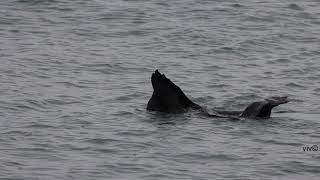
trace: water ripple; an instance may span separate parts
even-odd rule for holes
[[[5,0],[0,2],[0,53],[1,57],[0,76],[0,162],[0,179],[192,179],[311,179],[319,176],[319,159],[316,152],[303,152],[302,146],[319,145],[319,98],[320,92],[319,35],[319,3],[313,0],[301,1],[233,1],[153,0],[68,1],[64,0]],[[275,95],[289,95],[290,103],[275,108],[270,119],[264,120],[232,119],[208,117],[196,111],[187,112],[183,114],[168,114],[146,111],[146,104],[152,93],[150,76],[154,69],[158,69],[179,85],[192,100],[212,110],[242,110],[250,103]]]

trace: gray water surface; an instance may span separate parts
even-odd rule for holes
[[[231,0],[88,0],[1,0],[0,6],[0,179],[128,179],[318,179],[320,175],[320,151],[303,151],[304,146],[320,145],[320,2],[316,0],[287,0],[279,1],[245,0],[241,1]],[[274,109],[272,116],[269,120],[244,120],[238,121],[222,118],[208,118],[196,112],[169,115],[145,111],[145,107],[152,93],[150,74],[157,68],[180,87],[193,101],[206,107],[228,110],[242,110],[251,102],[275,95],[288,95],[292,102]]]

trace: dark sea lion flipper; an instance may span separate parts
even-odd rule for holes
[[[287,96],[274,96],[272,97],[266,98],[265,100],[257,102],[252,103],[242,112],[240,116],[242,117],[251,118],[269,118],[271,114],[271,112],[273,108],[282,104],[288,103],[289,101]]]
[[[182,90],[163,74],[162,74],[157,70],[151,75],[151,80],[153,88],[153,92],[152,96],[149,101],[147,106],[147,110],[151,110],[164,112],[168,112],[175,113],[180,112],[189,107],[197,109],[201,108],[200,106],[194,103],[188,98],[186,96],[183,92]]]
[[[160,78],[161,75],[157,69],[152,75],[151,78],[152,85],[154,89],[158,87],[157,85],[158,85]]]
[[[180,104],[183,108],[187,108],[190,107],[196,109],[202,109],[200,108],[202,107],[197,104],[191,101],[178,86],[174,84],[171,80],[166,78],[168,85],[174,90],[177,95],[179,99]]]

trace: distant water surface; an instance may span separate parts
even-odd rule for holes
[[[305,146],[320,145],[320,2],[315,0],[300,1],[296,0],[245,0],[241,1],[231,0],[90,0],[1,0],[0,6],[0,179],[19,179],[27,180],[42,179],[221,179],[320,179],[320,151],[302,151]],[[147,112],[145,108],[152,91],[150,76],[157,67],[185,91],[192,100],[209,108],[218,108],[228,110],[241,110],[251,102],[275,95],[288,95],[292,102],[273,109],[272,119],[264,120],[248,120],[234,121],[229,119],[209,118],[194,112],[176,115]]]

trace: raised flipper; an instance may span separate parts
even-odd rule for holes
[[[188,98],[186,96],[181,89],[177,86],[169,79],[163,74],[160,74],[158,70],[157,70],[151,75],[151,80],[153,88],[153,92],[152,96],[149,101],[147,106],[147,110],[164,112],[173,113],[177,113],[185,111],[183,110],[189,108],[197,109],[201,109],[201,106],[198,105],[194,103]]]
[[[286,96],[273,96],[262,101],[256,102],[254,102],[247,107],[241,114],[240,116],[242,117],[249,118],[269,118],[271,113],[272,108],[273,108],[281,104],[284,104],[289,102],[288,97]]]

